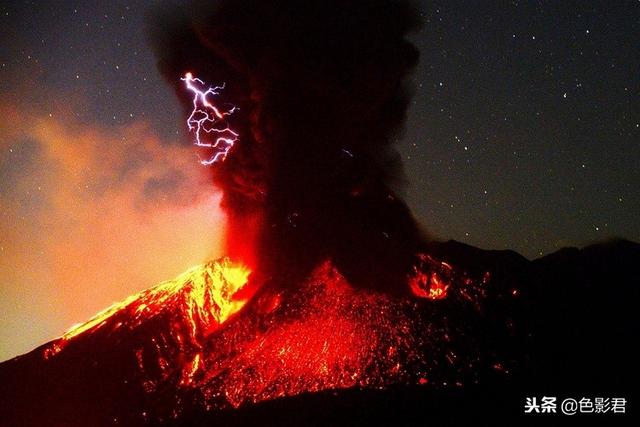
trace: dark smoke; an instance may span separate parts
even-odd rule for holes
[[[392,189],[402,177],[400,158],[392,145],[404,121],[409,98],[405,79],[418,60],[418,51],[404,37],[419,26],[418,14],[408,1],[376,0],[230,0],[178,8],[155,9],[149,21],[149,35],[162,73],[176,88],[186,107],[191,105],[179,79],[187,70],[210,83],[227,83],[222,97],[240,107],[231,125],[240,132],[240,139],[225,162],[212,166],[215,182],[224,192],[223,206],[229,217],[228,251],[249,260],[261,279],[279,284],[296,283],[321,261],[329,258],[354,285],[390,290],[405,289],[406,276],[425,237],[406,205]]]

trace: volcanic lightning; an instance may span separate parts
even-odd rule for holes
[[[238,139],[238,133],[231,129],[224,118],[234,113],[238,108],[233,106],[225,111],[213,104],[210,98],[218,96],[220,91],[224,89],[225,85],[212,87],[202,90],[206,85],[203,80],[195,77],[188,71],[180,80],[185,82],[187,90],[193,93],[193,109],[187,120],[188,131],[195,133],[195,146],[209,148],[214,151],[208,159],[201,159],[200,163],[207,166],[217,162],[225,161],[230,150]],[[214,133],[213,137],[207,136]]]

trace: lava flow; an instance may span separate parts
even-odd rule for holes
[[[119,329],[132,330],[155,317],[169,315],[178,321],[173,321],[175,336],[178,342],[183,341],[183,335],[193,342],[200,337],[205,336],[224,322],[241,308],[247,301],[234,299],[234,296],[247,282],[250,271],[243,266],[234,264],[226,258],[218,262],[214,262],[192,268],[173,280],[161,283],[156,286],[129,297],[123,301],[112,305],[84,323],[76,325],[71,328],[44,350],[44,357],[48,358],[58,353],[69,343],[78,338],[104,330],[114,334]]]
[[[492,351],[488,352],[469,340],[474,329],[482,328],[482,322],[468,322],[468,315],[479,316],[488,282],[459,274],[448,264],[426,255],[418,255],[414,275],[407,278],[419,296],[428,298],[403,297],[352,287],[329,260],[318,266],[300,286],[280,288],[262,287],[248,300],[236,298],[251,276],[249,270],[225,258],[191,269],[174,280],[162,283],[110,307],[87,322],[74,328],[40,350],[40,360],[53,371],[67,365],[71,370],[66,381],[97,382],[111,394],[145,396],[137,405],[146,419],[172,419],[193,408],[210,411],[319,391],[355,388],[381,389],[396,384],[440,388],[475,382],[483,375],[483,366],[509,367],[509,361]],[[458,320],[448,309],[453,304],[466,317]],[[83,372],[76,372],[78,358],[82,359]]]
[[[576,341],[566,342],[566,334],[549,339],[577,292],[568,292],[563,304],[555,306],[547,291],[532,301],[531,286],[516,287],[520,277],[542,277],[540,290],[560,289],[568,276],[562,268],[549,269],[549,263],[558,263],[556,255],[537,264],[508,252],[484,251],[453,243],[432,246],[427,253],[417,255],[414,273],[406,279],[416,287],[414,296],[401,296],[352,286],[329,259],[316,267],[305,281],[283,287],[263,286],[247,301],[238,294],[251,280],[248,270],[224,258],[195,268],[173,280],[136,294],[34,351],[0,364],[0,415],[3,425],[137,426],[142,425],[246,425],[248,415],[266,412],[275,418],[264,422],[272,426],[297,414],[307,425],[319,415],[337,409],[345,420],[355,420],[359,414],[378,413],[391,423],[409,407],[413,416],[439,419],[437,412],[444,401],[443,420],[459,409],[459,400],[448,401],[441,396],[464,396],[462,408],[476,418],[477,402],[492,409],[497,386],[509,396],[519,396],[520,384],[544,385],[558,376],[555,363],[565,352],[567,365],[583,357],[591,357],[572,372],[571,378],[587,387],[592,377],[584,378],[585,369],[598,362],[597,357],[619,358],[623,353],[592,353],[593,345],[572,348]],[[531,329],[531,312],[525,302],[534,301],[531,307],[557,310],[542,329]],[[606,279],[603,273],[591,281],[593,302],[602,298],[596,285]],[[577,265],[592,265],[594,257],[603,257],[598,247]],[[631,351],[635,330],[625,331],[625,350]],[[630,266],[623,287],[635,291]],[[640,247],[635,244],[633,258],[628,256],[629,266],[636,265]],[[539,348],[531,350],[531,330],[537,333]],[[610,384],[609,371],[604,371],[597,384]],[[573,279],[573,290],[583,289],[580,276]],[[620,250],[610,252],[607,259],[620,259]],[[613,371],[622,382],[628,371]],[[387,396],[396,400],[389,410]],[[636,301],[629,291],[627,301]],[[591,328],[602,324],[597,318]],[[526,360],[532,354],[538,361]]]

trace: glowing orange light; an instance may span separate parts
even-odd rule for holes
[[[192,361],[189,365],[188,368],[183,371],[183,375],[180,384],[183,386],[192,384],[194,376],[201,367],[201,354],[197,352]]]
[[[354,288],[329,260],[321,264],[296,288],[263,288],[253,295],[254,301],[240,312],[249,296],[244,295],[250,272],[246,267],[233,263],[226,258],[191,269],[172,281],[165,282],[115,304],[86,323],[75,327],[45,348],[43,357],[64,359],[66,353],[76,358],[75,350],[103,342],[118,344],[120,336],[132,370],[131,375],[151,398],[175,392],[175,402],[188,395],[208,409],[226,409],[252,403],[308,393],[357,387],[378,389],[395,384],[408,384],[432,387],[447,386],[432,371],[440,359],[460,371],[473,366],[465,356],[449,351],[439,353],[439,341],[431,345],[430,336],[441,336],[445,343],[451,342],[446,317],[440,325],[424,307],[409,300],[365,289]],[[482,283],[473,286],[455,278],[456,268],[422,253],[408,282],[415,296],[432,300],[448,298],[464,304],[475,304],[482,295],[474,292]],[[432,349],[436,357],[426,357]],[[238,318],[228,321],[237,312]],[[460,380],[450,383],[459,386]]]
[[[410,289],[414,295],[420,298],[425,298],[433,300],[439,300],[447,297],[447,291],[449,287],[450,275],[453,270],[451,265],[443,261],[438,262],[430,256],[425,254],[419,254],[419,264],[414,266],[414,270],[412,275],[408,279]]]
[[[426,298],[434,300],[444,299],[447,295],[447,290],[449,286],[443,282],[436,272],[426,273],[421,272],[410,279],[409,282],[410,288],[415,295],[422,298]]]
[[[120,302],[114,304],[96,315],[85,323],[74,325],[49,347],[45,349],[44,356],[48,358],[57,353],[70,341],[84,333],[92,333],[108,325],[112,330],[125,326],[131,330],[145,321],[166,311],[177,313],[179,318],[189,325],[189,338],[193,339],[199,334],[206,334],[224,322],[245,305],[247,299],[235,299],[236,294],[248,281],[250,270],[227,259],[223,259],[192,268],[175,279],[161,283],[156,286],[131,296]],[[182,341],[182,336],[176,331],[176,340]]]

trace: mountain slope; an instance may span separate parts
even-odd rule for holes
[[[522,398],[538,391],[613,393],[628,397],[637,351],[632,345],[638,329],[631,305],[638,293],[634,268],[640,260],[640,245],[624,241],[562,252],[531,262],[510,251],[485,251],[456,242],[432,243],[419,258],[414,276],[408,279],[423,298],[394,296],[352,288],[329,261],[319,266],[305,282],[276,290],[262,288],[248,301],[233,299],[248,279],[249,272],[225,259],[192,269],[178,278],[133,296],[31,353],[0,364],[0,419],[23,425],[130,425],[189,422],[234,424],[258,416],[261,425],[280,418],[286,413],[303,423],[323,419],[315,408],[331,408],[337,418],[327,422],[351,422],[371,416],[380,420],[401,408],[397,421],[430,407],[431,418],[445,418],[453,406],[477,411],[489,395],[518,416]],[[389,406],[379,405],[382,398]]]

